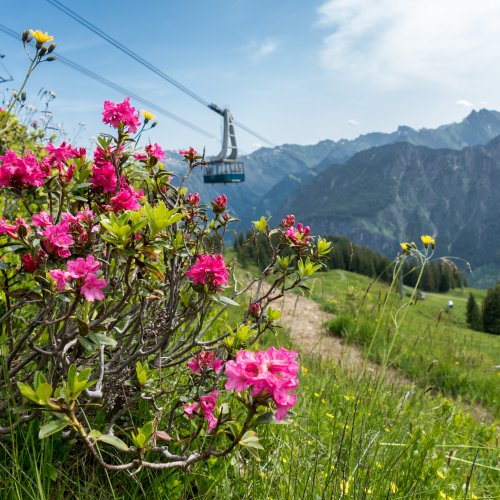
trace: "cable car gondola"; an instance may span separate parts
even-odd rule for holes
[[[223,109],[212,103],[208,107],[218,113],[223,117],[223,125],[222,148],[218,155],[206,161],[203,176],[204,183],[239,183],[245,181],[244,165],[237,157],[237,147],[233,119],[231,114],[228,109]],[[228,155],[228,145],[231,149]]]

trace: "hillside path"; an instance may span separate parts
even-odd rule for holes
[[[279,323],[289,331],[291,341],[302,351],[303,356],[308,357],[312,355],[332,360],[350,370],[359,371],[364,366],[373,369],[376,365],[365,361],[359,349],[352,345],[347,344],[340,338],[332,336],[326,329],[325,322],[334,316],[322,310],[320,305],[311,299],[298,295],[288,293],[275,303],[283,314]]]

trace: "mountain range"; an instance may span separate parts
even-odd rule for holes
[[[352,140],[326,140],[307,146],[287,144],[273,148],[262,148],[243,158],[247,180],[239,185],[204,185],[200,172],[194,172],[187,185],[207,201],[224,192],[228,197],[231,210],[241,219],[240,230],[244,230],[260,215],[272,216],[275,224],[287,213],[294,213],[299,221],[311,225],[314,234],[333,234],[347,236],[355,242],[372,248],[392,257],[398,250],[400,241],[416,239],[419,234],[428,233],[437,236],[439,255],[451,255],[465,259],[475,268],[481,267],[484,272],[475,273],[477,284],[490,284],[500,266],[500,202],[497,189],[500,184],[500,123],[500,112],[484,109],[472,112],[461,122],[441,126],[435,129],[414,129],[403,125],[391,133],[369,133]],[[170,154],[167,162],[175,172],[182,168],[179,156]]]

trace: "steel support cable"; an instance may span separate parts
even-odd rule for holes
[[[203,135],[208,138],[219,140],[219,138],[207,131],[197,126],[170,112],[164,108],[147,99],[142,97],[127,89],[78,64],[63,56],[57,53],[56,56],[56,61],[58,60],[62,63],[99,82],[125,95],[127,95],[133,99],[144,104],[150,109],[154,110],[190,129]],[[14,38],[19,39],[19,34],[4,25],[0,24],[0,30]]]
[[[47,2],[54,6],[85,27],[130,57],[182,91],[206,107],[221,115],[221,108],[214,104],[207,101],[176,80],[165,73],[160,69],[118,41],[113,38],[102,30],[57,0],[47,0]],[[243,130],[272,147],[276,146],[273,142],[267,139],[253,130],[239,122],[233,121],[234,124]]]
[[[52,5],[60,10],[91,31],[111,44],[116,48],[123,52],[133,59],[176,87],[180,90],[199,102],[204,106],[209,107],[210,103],[165,73],[156,66],[151,63],[97,27],[75,12],[57,0],[46,0]]]

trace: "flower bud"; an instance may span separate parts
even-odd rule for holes
[[[25,30],[22,34],[22,39],[23,43],[27,43],[31,40],[32,36],[29,31],[30,30]]]
[[[55,50],[56,46],[56,44],[55,43],[51,43],[48,48],[47,52],[50,53],[51,53]]]
[[[48,51],[47,47],[43,45],[39,50],[39,57],[44,57],[42,56],[46,55],[47,51]]]
[[[21,92],[20,96],[20,100],[22,101],[26,101],[27,96],[25,91]]]
[[[260,304],[257,302],[250,304],[249,309],[249,316],[254,317],[252,318],[258,319],[260,315]]]
[[[50,56],[46,58],[47,59],[45,60],[50,62],[55,60],[58,58],[55,56]]]

